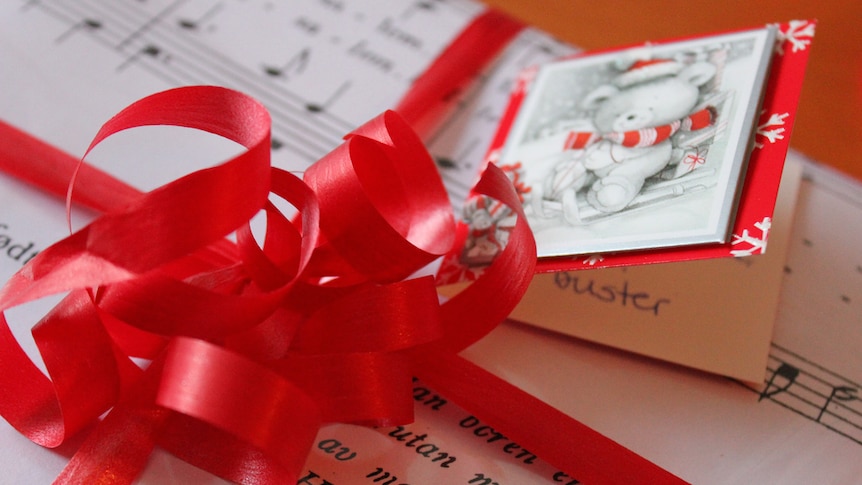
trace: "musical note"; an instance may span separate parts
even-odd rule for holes
[[[143,57],[154,59],[159,59],[165,62],[170,61],[170,55],[166,54],[156,45],[149,44],[133,54],[117,67],[117,72],[122,71],[132,64],[133,64]]]
[[[223,7],[223,3],[218,3],[212,7],[196,19],[193,20],[185,18],[178,19],[178,24],[184,29],[194,31],[198,30],[200,25],[207,21],[211,20]]]
[[[102,28],[102,22],[96,19],[90,18],[85,18],[68,29],[55,39],[55,43],[61,43],[76,32],[83,30],[86,31],[94,31]]]
[[[829,406],[833,399],[837,399],[840,401],[847,402],[859,399],[858,393],[859,389],[848,386],[838,386],[833,388],[826,402],[821,409],[815,421],[820,422],[825,412],[826,413]]]
[[[286,63],[279,67],[269,66],[264,66],[264,72],[268,75],[274,77],[289,77],[288,74],[293,75],[301,74],[305,69],[308,64],[311,52],[309,48],[305,48],[290,58]]]
[[[151,17],[139,27],[130,33],[126,38],[121,41],[117,47],[121,49],[129,45],[148,32],[155,26],[161,24],[164,18],[171,14],[175,10],[181,6],[186,0],[177,0],[172,3]]]
[[[343,95],[350,87],[351,83],[350,81],[345,81],[335,90],[333,94],[322,103],[310,103],[306,104],[306,108],[309,112],[318,113],[325,111]]]
[[[781,363],[779,367],[778,367],[767,382],[766,386],[759,396],[759,401],[765,398],[773,396],[781,392],[785,392],[796,380],[799,375],[799,369],[796,368],[786,363]],[[776,385],[776,378],[780,378],[779,381],[783,381],[783,385]],[[774,386],[776,387],[772,390],[769,390]]]
[[[776,367],[761,390],[743,383],[743,386],[759,394],[758,403],[765,400],[776,403],[789,410],[818,424],[831,431],[862,445],[862,399],[860,399],[860,385],[790,350],[773,343],[769,356],[770,368]]]

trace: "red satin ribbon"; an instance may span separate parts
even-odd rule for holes
[[[446,107],[511,41],[519,33],[525,28],[523,24],[503,13],[489,8],[470,22],[467,26],[446,48],[417,80],[408,92],[399,102],[395,109],[418,133],[429,133],[446,112]]]
[[[34,331],[52,380],[42,377],[4,326],[5,369],[19,369],[26,375],[5,374],[1,410],[10,423],[36,442],[52,447],[113,408],[59,479],[64,482],[132,479],[156,442],[201,467],[236,481],[249,481],[247,455],[276,484],[296,477],[321,420],[380,425],[412,421],[411,379],[415,357],[435,350],[442,336],[464,347],[496,324],[511,308],[487,312],[456,299],[440,308],[431,277],[400,281],[451,249],[454,222],[441,182],[432,178],[434,165],[418,138],[393,112],[386,113],[349,136],[346,142],[306,173],[307,188],[288,173],[268,167],[268,116],[261,106],[242,94],[209,86],[164,91],[135,103],[107,123],[92,145],[119,131],[155,123],[191,127],[221,135],[246,146],[248,151],[218,166],[189,174],[103,216],[39,254],[0,291],[0,310],[63,291],[73,291]],[[486,289],[511,306],[525,287],[535,263],[533,242],[524,224],[518,242],[510,247],[520,268]],[[268,225],[267,241],[286,239],[298,255],[284,258],[285,247],[250,248],[253,238],[241,237],[232,260],[222,238],[234,230],[245,230],[248,220],[262,208],[278,223]],[[275,184],[276,193],[296,205],[303,217],[296,225],[277,212],[265,199]],[[404,187],[397,196],[379,197],[367,191],[379,177]],[[378,264],[368,264],[369,255],[345,243],[367,239],[376,245]],[[196,434],[211,426],[224,445],[202,444]],[[490,192],[510,190],[507,179],[499,173],[489,185]],[[131,364],[130,356],[153,358],[153,364],[143,373]],[[328,264],[314,265],[318,250],[339,256]],[[477,323],[478,330],[461,337],[462,318]],[[225,467],[225,448],[238,457],[236,466]],[[442,324],[443,315],[458,315],[458,320]],[[135,237],[144,226],[150,238]],[[144,347],[132,340],[147,335]],[[305,271],[326,268],[326,275]],[[319,225],[326,239],[317,238]]]
[[[215,167],[195,172],[144,195],[128,188],[106,193],[89,192],[92,177],[104,177],[83,164],[78,166],[79,193],[106,215],[39,254],[0,291],[0,311],[58,292],[71,293],[32,330],[51,379],[46,378],[25,355],[0,314],[0,412],[16,429],[39,444],[53,448],[89,425],[98,424],[58,479],[58,483],[131,483],[139,473],[155,445],[223,478],[243,483],[289,483],[296,480],[321,421],[384,426],[412,422],[411,375],[416,375],[572,476],[598,483],[627,483],[632,476],[647,483],[679,483],[676,478],[517,389],[455,355],[490,331],[507,316],[528,285],[535,267],[535,246],[511,183],[500,170],[489,168],[475,189],[510,206],[520,215],[506,248],[477,282],[441,306],[430,278],[403,279],[452,249],[454,226],[447,199],[432,162],[417,136],[394,112],[385,113],[346,137],[346,142],[312,167],[302,181],[269,165],[269,118],[262,106],[242,94],[216,87],[189,87],[159,93],[135,103],[104,125],[90,148],[118,131],[154,123],[197,128],[242,143],[248,151]],[[267,231],[262,248],[251,237],[247,221],[262,209],[267,215]],[[29,172],[25,164],[9,163],[13,172],[57,191],[57,182]],[[267,200],[271,195],[287,199],[302,216],[289,220]],[[66,155],[31,140],[36,151],[68,168]],[[557,448],[546,445],[555,428],[572,433],[555,437]],[[130,356],[153,360],[144,371],[136,366]],[[0,123],[16,140],[28,137]],[[0,151],[24,157],[6,144]],[[521,419],[525,408],[534,412],[528,420]],[[223,238],[236,231],[236,244]],[[474,389],[492,392],[490,401]],[[144,227],[150,237],[138,237]]]

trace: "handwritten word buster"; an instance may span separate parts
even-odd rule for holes
[[[554,275],[555,285],[562,290],[569,290],[578,295],[586,295],[608,304],[619,304],[625,307],[630,306],[637,310],[650,312],[657,316],[662,305],[668,305],[672,302],[667,298],[656,298],[644,291],[631,291],[627,280],[623,281],[621,285],[599,283],[592,278],[574,275],[568,272],[559,272]]]

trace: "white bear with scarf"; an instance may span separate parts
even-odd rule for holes
[[[675,159],[671,136],[680,131],[698,130],[713,124],[717,111],[710,107],[692,112],[700,99],[700,87],[715,76],[717,67],[707,62],[696,62],[688,65],[669,59],[638,60],[607,84],[598,87],[583,99],[581,107],[592,112],[592,129],[569,131],[563,149],[583,151],[576,159],[581,167],[557,167],[552,184],[563,201],[565,213],[577,208],[565,200],[574,201],[573,194],[588,184],[587,199],[594,208],[603,213],[614,213],[626,208],[639,193],[646,179],[659,173]],[[565,214],[567,220],[575,220],[577,215]]]

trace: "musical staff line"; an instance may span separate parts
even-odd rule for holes
[[[149,71],[168,83],[174,85],[199,84],[219,84],[237,87],[253,95],[266,104],[273,118],[273,136],[306,158],[309,163],[317,159],[339,143],[340,137],[353,126],[326,113],[318,119],[309,118],[304,111],[305,101],[295,94],[284,89],[267,85],[252,71],[191,38],[182,38],[182,33],[177,31],[164,22],[147,22],[147,29],[138,26],[133,40],[123,36],[125,30],[136,28],[128,20],[144,16],[133,5],[123,4],[113,6],[114,11],[106,4],[99,2],[89,5],[81,3],[63,5],[72,15],[85,16],[97,11],[103,16],[104,29],[96,39],[128,57],[118,68],[124,68],[143,57],[156,61],[159,53],[170,53],[170,63],[150,62],[140,62],[138,66]],[[122,12],[118,8],[126,8],[132,11]]]
[[[129,44],[145,33],[149,31],[156,25],[162,22],[164,18],[176,10],[188,0],[176,0],[171,4],[170,4],[155,15],[150,17],[147,21],[135,30],[130,33],[126,38],[122,40],[118,46],[118,48],[122,50],[125,46]]]
[[[327,2],[314,2],[279,12],[284,23],[266,24],[280,6],[263,2],[238,2],[190,0],[130,1],[104,2],[96,0],[69,2],[46,0],[30,3],[25,15],[43,11],[66,25],[55,42],[61,48],[75,36],[84,36],[117,56],[115,75],[130,76],[141,69],[170,86],[214,84],[241,90],[263,102],[272,116],[273,162],[283,161],[288,169],[302,170],[341,143],[341,137],[362,122],[353,107],[375,97],[374,89],[386,89],[390,98],[392,88],[408,90],[410,82],[433,60],[434,50],[425,45],[421,36],[410,31],[432,16],[436,24],[449,16],[463,18],[474,5],[462,2],[435,2],[432,8],[416,8],[407,16],[379,14],[377,18],[353,15],[348,3],[335,9]],[[436,159],[456,211],[472,186],[500,114],[507,103],[512,80],[506,72],[515,72],[528,65],[570,53],[572,48],[528,28],[466,89],[450,99],[452,113],[427,142]],[[390,65],[385,53],[374,49],[395,42],[392,48],[415,49],[410,66]],[[266,52],[245,52],[243,47],[230,46],[249,35],[270,45],[285,45]],[[231,17],[242,15],[246,24],[256,20],[263,22],[259,31],[237,31]],[[460,134],[466,124],[481,125],[468,140]],[[345,67],[324,72],[324,63]],[[78,40],[70,49],[82,47]]]
[[[197,30],[200,24],[214,16],[223,8],[224,4],[219,2],[207,10],[201,15],[195,19],[183,18],[179,20],[179,25],[186,29]]]
[[[144,69],[169,85],[220,84],[247,92],[265,104],[272,115],[274,148],[287,147],[303,158],[306,165],[315,161],[341,142],[341,137],[355,127],[355,123],[347,120],[333,110],[335,104],[345,98],[348,90],[356,90],[354,97],[363,95],[362,87],[351,81],[352,72],[346,70],[343,75],[346,79],[314,79],[314,85],[321,93],[311,98],[290,87],[290,78],[273,76],[260,66],[268,65],[265,59],[235,59],[198,40],[201,30],[189,28],[189,18],[194,18],[196,28],[204,21],[211,27],[207,32],[216,31],[213,23],[236,12],[229,9],[238,6],[222,3],[206,6],[187,0],[169,2],[156,11],[141,2],[98,2],[83,0],[79,2],[41,2],[33,6],[68,24],[69,28],[58,41],[63,42],[76,32],[84,33],[101,45],[116,52],[122,59],[117,66],[118,74],[133,68]],[[308,45],[286,42],[289,60],[291,50],[295,50],[294,58],[301,63],[294,74],[302,76],[313,56]],[[408,77],[398,80],[402,73],[381,73],[408,89]],[[291,24],[295,31],[278,33],[278,39],[290,35],[312,35]],[[253,5],[240,5],[246,15]],[[313,13],[317,5],[301,7]],[[188,13],[186,7],[192,7],[200,14]],[[438,9],[454,8],[447,4],[440,4]],[[327,94],[327,85],[333,86]],[[219,32],[224,36],[231,32]]]
[[[855,382],[780,345],[773,343],[769,356],[768,375],[761,390],[747,383],[738,382],[744,387],[759,394],[759,401],[769,400],[862,446],[862,386]]]

